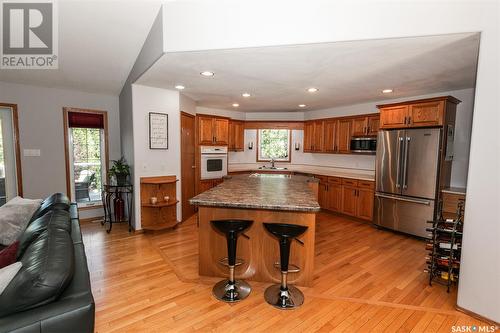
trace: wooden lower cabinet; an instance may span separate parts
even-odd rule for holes
[[[374,201],[374,181],[369,181],[343,178],[320,176],[315,176],[320,179],[318,201],[321,208],[340,213],[368,221],[372,221],[373,217]]]

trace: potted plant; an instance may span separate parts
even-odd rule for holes
[[[123,156],[118,160],[112,160],[113,164],[109,171],[109,175],[115,177],[118,186],[119,185],[125,185],[127,182],[127,178],[130,174],[130,168],[128,164],[126,162],[125,158]]]

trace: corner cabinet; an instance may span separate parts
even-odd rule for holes
[[[151,230],[153,231],[176,227],[177,225],[177,209],[176,207],[178,202],[176,194],[176,185],[178,181],[175,176],[159,176],[157,177],[141,177],[140,182],[141,216],[141,227],[145,230]],[[152,197],[157,198],[157,202],[152,204],[151,200]],[[168,200],[164,199],[168,196]]]
[[[227,118],[218,117],[202,115],[197,116],[198,128],[198,140],[199,144],[204,145],[227,145],[229,140],[229,119]]]
[[[231,120],[229,121],[228,150],[231,151],[243,151],[244,149],[244,121]]]
[[[456,105],[461,101],[451,96],[440,97],[392,104],[379,105],[377,106],[380,110],[380,129],[432,127],[443,126],[446,122],[446,114],[454,114],[456,110]]]

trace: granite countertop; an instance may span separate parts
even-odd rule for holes
[[[321,210],[313,191],[309,187],[307,183],[311,181],[316,182],[314,178],[296,175],[291,176],[287,175],[274,175],[276,174],[264,175],[253,174],[251,175],[236,175],[226,180],[221,184],[207,191],[200,194],[189,200],[192,205],[237,208],[260,209],[286,211],[317,212]]]
[[[295,164],[277,164],[278,167],[284,167],[288,169],[284,170],[275,170],[277,173],[286,171],[320,175],[363,180],[371,181],[375,181],[375,172],[372,170],[354,169],[318,166]],[[247,171],[252,172],[264,171],[268,172],[274,170],[266,169],[258,169],[263,164],[228,164],[228,172],[243,172]]]

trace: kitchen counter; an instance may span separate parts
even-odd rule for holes
[[[236,175],[226,180],[218,186],[196,196],[190,200],[190,204],[201,206],[209,206],[233,208],[259,209],[289,211],[316,212],[320,211],[320,207],[313,191],[308,185],[309,182],[317,182],[317,180],[311,177],[296,175],[253,174],[251,175]]]
[[[275,172],[297,172],[309,174],[347,178],[371,181],[375,181],[375,172],[372,170],[354,169],[318,166],[297,164],[288,164],[276,163],[276,166],[287,168],[286,170],[275,170]],[[261,171],[272,172],[272,169],[258,169],[264,164],[253,164],[228,164],[228,172],[257,172]]]
[[[466,188],[460,187],[447,187],[449,188],[444,188],[440,191],[443,193],[455,194],[460,195],[464,195],[465,197],[466,192]]]

